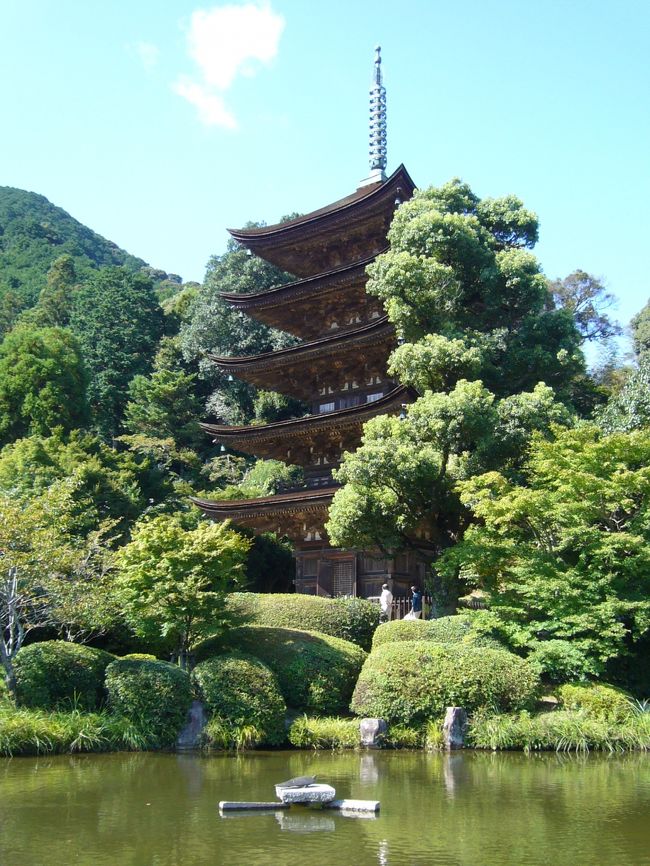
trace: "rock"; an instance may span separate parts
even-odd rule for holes
[[[298,787],[284,788],[280,786],[275,786],[276,796],[284,803],[327,803],[335,799],[336,791],[332,786],[324,784],[314,784],[303,787]]]
[[[201,734],[208,721],[208,715],[205,706],[202,702],[194,700],[189,710],[185,725],[178,736],[176,747],[179,750],[199,749]]]
[[[467,714],[463,707],[447,707],[446,713],[443,725],[443,737],[446,749],[455,749],[464,748],[467,725]]]
[[[365,718],[360,720],[360,727],[361,745],[368,747],[379,747],[386,734],[388,727],[385,719],[375,718]]]

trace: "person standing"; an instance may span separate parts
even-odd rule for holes
[[[421,618],[422,612],[423,599],[422,592],[415,586],[411,586],[412,600],[412,605],[411,610],[407,616],[411,619],[417,619]]]
[[[387,622],[391,620],[392,616],[392,609],[393,595],[387,583],[382,585],[382,590],[379,601],[381,610],[380,619],[383,622]]]

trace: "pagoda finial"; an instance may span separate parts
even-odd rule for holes
[[[369,156],[371,175],[376,173],[381,175],[380,179],[384,181],[387,162],[387,131],[386,108],[386,91],[382,83],[381,60],[381,48],[378,44],[375,49],[375,57],[372,86],[370,90],[370,118],[369,141]]]

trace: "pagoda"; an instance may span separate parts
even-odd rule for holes
[[[378,552],[335,549],[328,542],[326,531],[328,508],[338,487],[331,474],[345,453],[359,446],[364,422],[379,414],[399,414],[411,397],[409,390],[389,379],[386,361],[398,341],[379,300],[366,293],[366,267],[387,247],[387,234],[396,206],[413,195],[414,184],[403,165],[386,177],[386,93],[382,84],[380,51],[377,47],[370,101],[370,175],[348,196],[298,218],[272,226],[230,230],[231,235],[254,254],[299,278],[295,281],[257,293],[241,294],[222,293],[221,297],[237,309],[262,322],[295,335],[302,343],[277,351],[247,357],[210,357],[222,370],[253,385],[299,398],[310,406],[310,415],[258,426],[201,425],[214,441],[231,450],[304,467],[304,485],[262,498],[239,500],[195,500],[207,516],[218,521],[227,519],[260,532],[273,531],[292,540],[296,562],[296,591],[324,595],[378,596],[383,582],[390,581],[396,595],[404,594],[412,582],[421,578],[421,566],[409,552],[390,559]]]

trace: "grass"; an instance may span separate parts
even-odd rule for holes
[[[301,716],[294,720],[289,730],[288,737],[290,743],[297,748],[312,748],[317,750],[328,749],[334,750],[355,749],[360,748],[360,739],[359,720],[339,717],[313,717]]]
[[[623,721],[614,721],[607,718],[590,715],[583,711],[558,710],[551,712],[532,715],[526,712],[510,715],[499,715],[487,713],[477,713],[470,722],[469,745],[481,749],[506,750],[575,752],[580,753],[595,751],[617,752],[650,749],[650,714],[641,712],[633,713]]]
[[[208,723],[202,733],[202,747],[207,750],[239,751],[257,748],[263,741],[263,733],[254,725],[237,724],[215,716]]]

